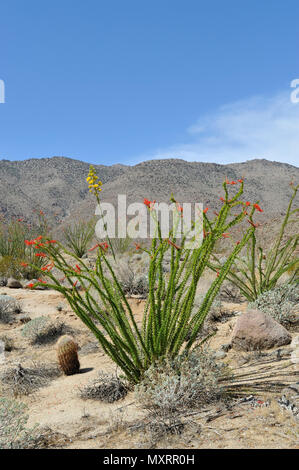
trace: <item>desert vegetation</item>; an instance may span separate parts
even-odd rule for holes
[[[229,417],[246,409],[255,414],[256,426],[287,421],[285,446],[293,446],[299,411],[297,344],[299,330],[298,293],[298,232],[291,230],[298,211],[295,207],[298,186],[292,185],[292,195],[276,236],[266,249],[262,245],[259,230],[264,210],[258,200],[247,201],[244,197],[244,179],[230,180],[223,180],[219,211],[205,207],[203,213],[203,239],[201,245],[191,250],[186,247],[187,237],[177,238],[174,226],[166,239],[162,237],[159,221],[155,217],[152,200],[143,199],[148,213],[156,222],[156,235],[149,246],[127,238],[120,242],[108,239],[94,241],[94,222],[77,221],[54,239],[44,214],[39,214],[38,224],[30,227],[21,220],[1,224],[0,234],[0,343],[5,359],[0,365],[0,448],[71,447],[67,432],[83,445],[91,428],[102,445],[117,445],[115,439],[122,437],[122,445],[155,447],[162,442],[174,447],[179,442],[204,442],[205,436],[222,432],[207,423],[220,418],[227,429]],[[87,180],[90,192],[101,205],[102,184],[91,166]],[[53,430],[41,409],[56,400],[60,402]],[[66,406],[71,414],[69,424],[77,415],[78,429],[62,427],[60,418]],[[182,212],[181,204],[172,197],[177,221]],[[97,414],[99,405],[106,412],[106,425]],[[37,416],[50,425],[46,430],[38,425]],[[126,420],[124,410],[135,412]],[[40,412],[35,411],[40,400]]]

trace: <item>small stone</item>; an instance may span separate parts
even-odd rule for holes
[[[228,352],[232,347],[231,343],[227,343],[229,344],[224,344],[221,346],[221,350],[225,351],[223,352]]]
[[[9,278],[7,281],[7,287],[10,288],[17,288],[15,289],[21,288],[23,287],[20,281],[17,280],[13,278]]]
[[[226,357],[226,353],[222,350],[217,351],[214,355],[214,358],[217,359],[224,359]]]

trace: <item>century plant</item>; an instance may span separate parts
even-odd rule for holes
[[[246,256],[236,256],[234,264],[228,273],[227,279],[237,286],[248,301],[253,302],[261,295],[266,292],[274,289],[281,277],[286,273],[290,274],[288,283],[299,283],[299,259],[297,250],[299,238],[299,234],[295,233],[289,236],[286,242],[284,240],[286,229],[288,225],[295,222],[291,218],[299,209],[292,209],[294,200],[296,196],[299,186],[291,183],[292,193],[289,203],[278,234],[269,249],[265,251],[257,242],[256,234],[253,232],[246,252]],[[212,269],[217,270],[220,264],[219,258],[214,255],[214,263],[211,265]],[[264,211],[256,204],[256,209],[261,212]],[[248,201],[246,206],[251,206]]]
[[[167,239],[162,238],[160,225],[157,221],[157,233],[148,252],[150,258],[148,278],[149,294],[144,310],[142,325],[138,326],[129,302],[114,271],[108,254],[109,246],[107,242],[98,243],[93,249],[97,249],[96,267],[92,269],[80,258],[58,242],[45,240],[43,244],[45,253],[51,261],[43,272],[48,279],[47,286],[58,291],[64,296],[75,313],[95,335],[103,349],[122,370],[129,381],[133,383],[139,383],[146,370],[159,359],[176,357],[184,351],[188,354],[196,342],[198,334],[214,300],[236,257],[252,236],[255,230],[255,224],[251,221],[256,207],[251,208],[250,217],[251,223],[240,240],[234,246],[226,261],[218,270],[212,283],[195,312],[193,307],[198,284],[209,264],[217,240],[228,237],[227,231],[242,221],[246,216],[245,203],[240,200],[243,190],[243,180],[239,180],[240,187],[231,198],[228,193],[228,181],[223,182],[225,195],[222,208],[214,218],[209,219],[207,215],[208,207],[203,212],[203,240],[200,246],[190,249],[186,248],[187,234],[178,241],[173,228]],[[88,178],[90,191],[94,193],[99,204],[100,184],[92,166]],[[163,268],[163,259],[170,249],[170,272],[166,278]],[[146,199],[144,201],[151,215],[155,217],[154,205]],[[52,270],[53,265],[64,275],[64,284]],[[74,265],[70,266],[69,255],[74,258]],[[183,209],[176,203],[178,215]],[[235,208],[238,213],[233,215]],[[136,249],[142,249],[137,244]]]

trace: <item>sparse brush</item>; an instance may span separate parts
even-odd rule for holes
[[[53,431],[48,427],[40,427],[37,425],[30,428],[26,426],[29,418],[27,411],[28,409],[26,405],[11,398],[2,398],[0,400],[0,449],[40,449],[52,447],[58,447],[65,443],[66,438],[63,434]]]
[[[127,252],[131,246],[132,242],[132,240],[128,235],[124,238],[110,238],[110,243],[112,247],[115,254],[123,254]]]
[[[283,284],[283,285],[274,287],[271,291],[267,291],[260,295],[258,297],[255,301],[248,305],[252,308],[256,308],[272,316],[277,321],[287,328],[289,328],[294,325],[299,324],[298,306],[299,298],[299,285],[293,284]]]
[[[87,253],[88,247],[95,234],[95,221],[96,220],[92,219],[88,222],[81,220],[77,221],[72,225],[67,226],[63,231],[64,236],[66,244],[66,246],[70,249],[80,258]]]
[[[13,320],[13,315],[16,313],[20,313],[21,311],[21,306],[19,302],[17,300],[10,296],[6,295],[0,295],[0,323],[8,323]]]
[[[78,357],[78,345],[72,337],[65,335],[60,338],[57,343],[57,354],[59,365],[61,369],[65,375],[72,375],[80,372],[80,365]]]
[[[91,399],[98,400],[109,403],[112,403],[119,400],[123,398],[127,395],[128,391],[127,387],[125,385],[118,377],[107,374],[101,373],[98,378],[80,389],[80,397],[84,399]]]
[[[61,321],[54,321],[49,318],[50,317],[42,316],[34,319],[30,321],[23,327],[22,332],[22,336],[29,340],[31,344],[44,344],[53,342],[55,339],[65,331],[65,324]]]
[[[4,350],[8,352],[12,351],[14,348],[14,342],[13,338],[10,337],[6,335],[1,335],[0,338],[0,342],[1,340],[4,344]]]
[[[4,370],[0,376],[1,384],[6,393],[12,394],[14,396],[28,395],[42,387],[47,386],[50,382],[52,380],[61,375],[58,367],[51,364],[37,364],[33,363],[32,367],[27,367],[17,364]]]
[[[217,363],[211,353],[204,349],[196,349],[188,355],[184,354],[178,356],[172,360],[168,359],[162,360],[153,365],[145,372],[144,377],[141,383],[135,386],[135,394],[138,401],[147,409],[160,413],[165,414],[201,406],[214,401],[220,399],[223,394],[219,381],[226,372],[225,366],[221,363]]]
[[[26,425],[29,417],[25,413],[27,409],[26,405],[9,398],[2,398],[0,400],[0,449],[21,449],[26,448],[31,445],[35,432],[36,428],[30,429],[26,429]]]
[[[129,296],[133,295],[137,295],[143,298],[147,297],[149,290],[149,284],[148,275],[144,274],[137,273],[129,264],[129,262],[125,263],[126,262],[122,262],[117,265],[116,272],[119,282],[122,288],[124,293]]]
[[[279,233],[271,247],[265,252],[262,247],[258,246],[255,234],[253,232],[247,251],[246,257],[236,257],[234,265],[230,268],[227,278],[238,287],[241,293],[245,296],[248,301],[252,302],[256,300],[258,296],[274,288],[277,284],[279,280],[285,273],[289,273],[290,277],[289,282],[299,284],[299,261],[297,249],[299,240],[299,233],[294,234],[284,241],[285,233],[287,226],[295,221],[290,218],[295,215],[299,210],[298,208],[292,210],[292,208],[299,186],[291,185],[293,192],[284,218],[281,225]],[[215,272],[220,266],[220,261],[214,254],[214,260],[216,264],[211,262],[210,266]]]

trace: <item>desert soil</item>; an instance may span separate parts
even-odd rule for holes
[[[28,405],[29,426],[37,424],[43,427],[48,427],[57,434],[56,446],[67,448],[104,448],[108,449],[125,448],[241,448],[299,448],[299,421],[290,410],[283,408],[277,401],[282,395],[281,391],[272,393],[271,386],[257,394],[254,407],[250,401],[241,403],[234,399],[229,407],[222,403],[209,406],[189,416],[181,417],[185,427],[179,431],[167,433],[157,441],[149,430],[141,425],[147,422],[147,413],[136,403],[133,390],[122,400],[109,404],[94,400],[84,400],[79,397],[79,389],[97,376],[100,371],[113,374],[117,372],[114,364],[103,352],[88,329],[75,315],[60,294],[54,291],[34,291],[1,287],[0,291],[16,298],[22,303],[23,313],[28,313],[32,319],[42,315],[47,315],[54,319],[62,320],[73,330],[73,334],[80,345],[79,355],[81,367],[80,374],[69,376],[62,375],[54,380],[48,385],[27,396],[18,399]],[[286,383],[298,383],[299,363],[295,349],[299,336],[299,332],[292,332],[293,340],[291,345],[281,348],[284,360],[278,361],[273,350],[265,352],[266,356],[256,353],[242,353],[230,350],[222,360],[236,371],[260,371],[265,367],[276,373],[276,382]],[[0,335],[6,334],[14,339],[15,347],[11,352],[7,352],[5,364],[0,364],[0,371],[12,363],[28,364],[32,362],[56,363],[55,343],[41,346],[30,346],[21,335],[22,325],[19,321],[8,325],[0,324]],[[217,322],[217,333],[210,341],[210,347],[217,351],[224,344],[229,343],[232,331],[237,318],[246,308],[246,303],[241,304],[226,304],[227,309],[233,314],[223,323]],[[140,323],[145,301],[130,299],[136,319]],[[64,307],[62,311],[56,310],[59,305]],[[261,364],[269,359],[265,366]]]

